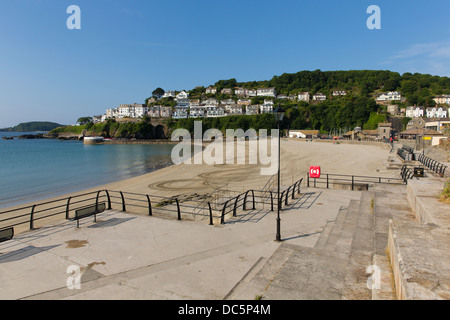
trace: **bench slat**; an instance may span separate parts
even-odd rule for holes
[[[0,243],[3,242],[11,240],[14,236],[14,228],[11,227],[6,229],[0,230]]]
[[[75,211],[75,220],[77,220],[97,214],[102,212],[105,211],[106,207],[105,203],[103,202],[96,205],[91,206],[81,209]]]

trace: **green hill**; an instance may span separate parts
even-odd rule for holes
[[[51,122],[28,122],[26,123],[21,123],[14,127],[8,128],[0,129],[0,131],[17,132],[27,132],[46,131],[50,131],[58,127],[64,126],[62,125],[57,123]]]

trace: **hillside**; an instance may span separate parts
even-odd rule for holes
[[[37,121],[35,122],[31,122],[21,123],[14,127],[8,128],[0,129],[0,131],[7,132],[29,132],[46,131],[50,131],[58,127],[64,126],[63,125],[51,122],[43,122]]]

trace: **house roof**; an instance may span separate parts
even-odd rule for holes
[[[319,130],[290,130],[290,132],[298,132],[302,133],[306,135],[312,135],[316,134],[315,135],[319,134]]]
[[[434,130],[430,129],[421,129],[414,128],[400,132],[400,134],[405,135],[442,135],[442,134]]]

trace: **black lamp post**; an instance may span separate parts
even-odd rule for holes
[[[278,193],[277,214],[277,226],[276,241],[281,241],[280,222],[281,221],[280,216],[281,201],[280,196],[280,147],[280,125],[284,117],[285,112],[279,105],[278,108],[275,110],[273,112],[276,122],[277,120],[278,132],[278,170],[277,174],[278,184],[278,190],[277,195]]]

